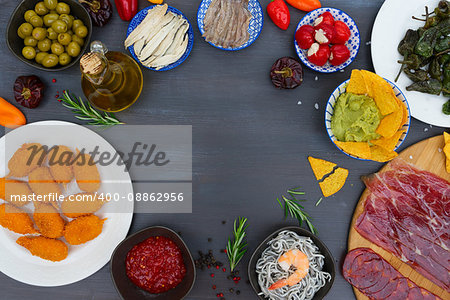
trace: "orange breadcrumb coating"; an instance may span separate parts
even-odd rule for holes
[[[49,165],[50,172],[54,179],[58,183],[62,183],[64,187],[71,182],[74,176],[73,172],[72,165],[66,165],[67,162],[72,162],[74,154],[71,149],[66,146],[59,145],[51,151],[47,157]]]
[[[40,204],[36,206],[33,216],[36,225],[41,235],[50,238],[57,238],[62,237],[65,225],[65,222],[58,212],[54,207],[49,204],[40,203]]]
[[[11,158],[8,163],[8,167],[10,172],[7,177],[22,177],[26,176],[33,170],[39,166],[38,164],[41,157],[42,151],[34,155],[33,159],[29,165],[28,160],[32,158],[33,150],[34,148],[28,149],[31,147],[36,146],[36,150],[41,149],[42,145],[38,143],[30,143],[28,144],[24,144],[15,152]]]
[[[82,154],[77,149],[77,159],[73,165],[73,170],[76,181],[78,186],[82,191],[87,192],[96,192],[100,188],[101,182],[100,177],[97,166],[94,164],[90,165],[89,162],[91,160],[91,156],[87,154]]]
[[[69,218],[77,218],[83,216],[90,215],[98,211],[103,205],[107,200],[100,197],[96,194],[90,193],[79,193],[65,198],[61,203],[61,210],[64,215]],[[78,202],[76,196],[80,196],[79,201]]]
[[[29,215],[20,209],[10,204],[0,204],[0,225],[14,232],[21,234],[34,234],[38,232],[34,228],[33,223]]]
[[[30,251],[32,255],[37,256],[43,259],[53,261],[61,261],[65,259],[68,255],[68,247],[65,243],[60,240],[52,239],[41,236],[33,236],[31,237],[25,236],[20,238],[15,242]]]
[[[67,224],[64,231],[64,236],[67,242],[72,245],[77,245],[85,243],[94,239],[99,235],[100,235],[103,229],[103,224],[106,219],[101,220],[101,219],[94,215],[89,215],[75,219]]]
[[[11,179],[0,178],[0,198],[18,207],[22,207],[28,203],[28,196],[32,194],[32,192],[27,182]],[[16,199],[11,196],[19,196],[20,199]],[[22,201],[24,196],[26,201]]]
[[[38,167],[31,172],[28,177],[29,179],[29,185],[32,191],[37,195],[46,196],[57,195],[61,194],[61,189],[59,185],[55,182],[52,176],[48,167]],[[56,200],[52,197],[50,201],[48,197],[47,199],[43,199],[38,202],[51,202],[51,204],[57,208],[57,202],[52,200]]]

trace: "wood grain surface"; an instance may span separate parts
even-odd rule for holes
[[[443,289],[424,277],[408,265],[389,252],[367,240],[358,233],[354,227],[358,218],[363,211],[366,199],[370,192],[367,188],[363,193],[357,205],[352,219],[348,242],[348,247],[349,251],[360,247],[366,247],[372,249],[379,254],[395,268],[406,277],[410,279],[419,286],[439,296],[443,299],[450,299],[450,294]],[[449,181],[450,181],[450,175],[445,168],[445,156],[441,149],[444,147],[444,137],[441,135],[426,139],[413,145],[402,151],[396,159],[402,159],[407,162],[412,164],[419,168],[433,173]],[[364,295],[358,290],[354,288],[355,295],[358,300],[369,299]],[[383,172],[389,169],[390,165],[386,164],[379,172]]]
[[[168,4],[182,11],[187,17],[194,28],[194,45],[191,54],[182,65],[171,71],[157,73],[143,68],[144,88],[140,98],[128,109],[116,115],[120,120],[130,125],[193,125],[193,212],[189,214],[143,214],[135,211],[130,234],[152,225],[162,225],[178,231],[196,258],[198,251],[213,250],[217,258],[228,266],[226,255],[220,253],[232,231],[232,222],[238,215],[249,218],[248,239],[248,252],[238,266],[242,279],[238,286],[226,278],[226,273],[216,271],[215,277],[211,279],[210,270],[198,271],[195,285],[186,300],[218,299],[215,294],[223,291],[225,299],[248,300],[257,299],[250,285],[246,284],[246,268],[252,252],[267,235],[284,226],[299,224],[296,220],[285,219],[276,199],[289,188],[300,186],[306,193],[302,204],[311,216],[321,239],[334,255],[338,272],[333,286],[325,300],[344,300],[355,299],[352,289],[341,274],[340,269],[347,250],[347,238],[354,209],[364,187],[360,177],[377,171],[383,164],[352,159],[340,152],[329,139],[324,124],[325,105],[332,91],[341,83],[349,78],[353,68],[373,70],[370,49],[370,39],[374,19],[384,0],[322,0],[322,5],[343,10],[355,20],[361,33],[361,46],[355,61],[342,72],[323,74],[304,68],[304,83],[295,90],[278,90],[273,87],[269,77],[270,68],[276,59],[285,56],[296,57],[293,43],[295,27],[306,13],[289,6],[292,22],[286,32],[273,25],[266,12],[267,0],[260,1],[264,11],[264,28],[259,38],[249,48],[236,52],[221,51],[211,46],[203,40],[197,27],[196,16],[200,0],[168,0]],[[26,65],[13,56],[7,48],[4,36],[8,19],[19,1],[0,0],[0,95],[19,107],[24,113],[29,123],[44,120],[61,120],[85,124],[55,100],[55,95],[66,88],[81,97],[80,74],[78,66],[56,73],[40,71]],[[13,280],[0,273],[0,299],[11,300],[27,299],[40,300],[58,299],[71,300],[115,300],[119,298],[111,280],[109,265],[85,280],[66,286],[51,288],[29,286]],[[307,160],[308,155],[332,161],[350,171],[346,184],[336,195],[323,199],[319,206],[314,205],[322,195]],[[32,110],[21,107],[14,101],[13,85],[17,75],[38,75],[46,85],[45,98],[38,108]],[[126,52],[123,45],[128,23],[119,18],[113,1],[114,11],[112,20],[102,28],[94,27],[92,39],[104,42],[110,50]],[[400,150],[425,138],[441,134],[444,128],[433,127],[413,119],[408,136]],[[135,185],[135,192],[149,192],[145,184]],[[139,0],[139,10],[149,5],[148,0]],[[230,288],[240,291],[240,296],[229,292]],[[141,180],[131,174],[134,182]]]

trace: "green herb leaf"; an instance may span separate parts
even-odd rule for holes
[[[62,104],[65,107],[71,110],[76,114],[75,117],[80,120],[89,121],[87,125],[93,125],[105,127],[108,127],[121,124],[125,124],[116,119],[113,114],[109,114],[105,112],[103,116],[93,108],[89,103],[85,103],[81,98],[75,96],[71,96],[68,91],[64,91],[63,95],[64,96],[58,99]]]
[[[230,264],[230,268],[232,272],[239,263],[245,253],[246,253],[247,249],[243,249],[248,246],[244,241],[246,234],[245,230],[247,229],[248,225],[246,225],[247,219],[243,217],[239,217],[238,219],[234,221],[233,232],[234,238],[234,242],[230,237],[228,240],[227,247],[226,245],[227,254]]]

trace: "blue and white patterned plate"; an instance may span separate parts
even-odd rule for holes
[[[337,148],[342,152],[348,156],[360,160],[367,160],[352,155],[347,153],[340,148],[335,144],[336,138],[333,133],[331,129],[331,120],[334,113],[334,108],[337,100],[339,96],[345,92],[348,84],[349,80],[346,80],[337,87],[330,96],[326,105],[325,114],[325,125],[328,135],[330,139]],[[393,83],[389,80],[385,79],[390,85],[394,91],[396,97],[400,100],[406,105],[408,113],[407,123],[403,125],[402,130],[406,130],[402,135],[399,140],[394,150],[398,149],[406,138],[409,132],[411,118],[410,109],[409,105],[402,91]]]
[[[354,20],[347,14],[339,9],[324,7],[312,11],[307,14],[302,18],[297,26],[296,31],[303,25],[313,25],[314,21],[323,13],[328,11],[333,15],[334,19],[344,22],[349,28],[351,32],[351,35],[349,39],[345,44],[350,51],[350,57],[347,61],[342,64],[338,66],[333,66],[328,62],[322,66],[318,66],[310,62],[307,58],[307,49],[305,50],[301,49],[298,45],[295,39],[295,33],[294,36],[294,43],[297,54],[303,63],[308,67],[313,70],[324,73],[332,73],[343,69],[349,65],[355,58],[359,50],[360,46],[360,35],[359,30]]]
[[[134,45],[127,47],[132,57],[140,64],[144,67],[151,70],[158,71],[164,71],[172,69],[178,66],[186,60],[190,53],[192,49],[194,40],[194,36],[193,29],[187,17],[180,11],[174,7],[168,6],[167,11],[173,12],[175,14],[180,15],[188,22],[189,28],[187,32],[188,38],[188,44],[185,52],[181,58],[175,62],[163,68],[156,70],[155,68],[144,66],[137,57],[134,51]],[[135,15],[129,24],[127,31],[127,38],[131,32],[140,24],[147,15],[148,11],[157,5],[153,5],[143,9]]]
[[[251,45],[259,36],[262,30],[264,21],[262,8],[258,0],[249,0],[248,8],[253,18],[250,21],[248,31],[250,36],[248,41],[242,45],[236,48],[226,48],[218,46],[210,42],[207,42],[211,45],[219,49],[229,51],[235,51],[243,49]],[[197,17],[197,21],[199,30],[202,35],[204,34],[204,19],[208,8],[213,0],[203,0],[200,5],[198,10]]]

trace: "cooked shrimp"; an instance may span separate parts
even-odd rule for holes
[[[278,280],[273,284],[269,287],[269,291],[283,287],[287,285],[292,286],[298,283],[307,275],[309,268],[309,261],[307,255],[297,249],[293,249],[288,251],[282,255],[278,258],[278,263],[283,270],[288,271],[292,266],[297,269],[287,278]]]

